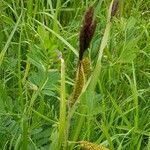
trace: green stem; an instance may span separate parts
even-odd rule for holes
[[[66,101],[65,86],[65,66],[64,61],[65,60],[61,59],[61,87],[60,92],[61,90],[60,97],[60,107],[59,122],[59,130],[58,145],[57,150],[62,150],[62,145],[65,140],[64,147],[63,149],[66,149],[66,143],[65,134],[66,118]]]
[[[82,128],[83,124],[85,120],[85,116],[84,115],[80,115],[77,120],[75,127],[75,129],[73,133],[72,139],[70,139],[74,142],[77,141],[78,138]],[[73,149],[75,145],[75,143],[74,143],[70,146],[69,150],[73,150]],[[80,113],[84,114],[86,112],[85,108],[82,107],[82,111],[81,109],[82,112]]]

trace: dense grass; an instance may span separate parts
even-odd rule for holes
[[[83,1],[77,0],[49,0],[45,1],[41,0],[1,0],[0,3],[0,149],[5,150],[40,150],[63,150],[80,149],[80,141],[87,141],[105,146],[112,150],[150,150],[150,0],[120,0],[118,10],[116,15],[109,23],[111,0],[87,0]],[[94,6],[97,23],[96,32],[86,56],[90,58],[92,71],[89,79],[85,85],[79,99],[80,102],[75,104],[74,108],[68,109],[68,102],[72,93],[77,66],[79,43],[79,34],[80,28],[85,11],[90,4]]]

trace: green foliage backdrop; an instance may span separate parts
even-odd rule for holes
[[[150,0],[119,0],[117,15],[112,18],[112,23],[107,23],[108,11],[111,1],[109,0],[1,0],[0,3],[0,150],[63,150],[67,150],[80,149],[80,141],[88,141],[96,144],[105,146],[112,150],[150,150]],[[91,76],[90,81],[86,83],[83,92],[80,97],[80,101],[70,113],[68,110],[68,104],[75,82],[75,75],[77,70],[79,43],[79,34],[85,10],[93,4],[97,23],[97,27],[89,49],[85,55],[91,60]],[[72,117],[69,121],[67,116]]]

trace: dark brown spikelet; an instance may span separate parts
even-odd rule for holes
[[[79,59],[80,60],[82,60],[83,56],[83,55],[85,51],[89,46],[91,41],[96,28],[96,22],[97,21],[93,20],[94,11],[93,7],[89,7],[89,8],[86,12],[84,18],[83,24],[80,31],[80,42],[79,40],[80,44]]]
[[[113,16],[115,16],[118,9],[118,2],[119,4],[118,0],[114,0],[112,7],[111,14],[111,20]]]

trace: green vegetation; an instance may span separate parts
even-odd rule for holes
[[[111,17],[112,0],[107,0],[36,0],[1,0],[0,3],[0,150],[77,150],[81,149],[89,150],[98,148],[98,144],[111,150],[150,150],[150,0],[119,0],[118,9],[115,16]],[[97,26],[92,40],[90,46],[84,55],[90,59],[91,69],[88,79],[83,82],[85,82],[82,90],[77,98],[78,100],[70,107],[70,101],[75,83],[79,53],[79,35],[85,12],[89,6],[93,6]]]

